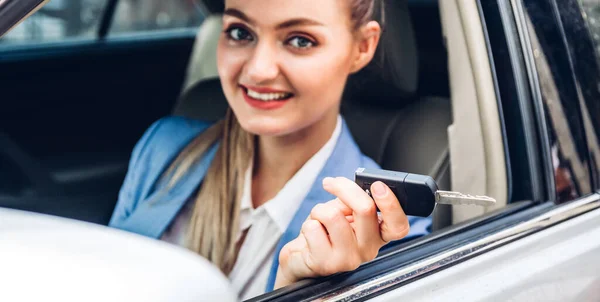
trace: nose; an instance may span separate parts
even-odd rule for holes
[[[268,82],[275,79],[279,73],[279,66],[278,66],[275,47],[264,41],[264,43],[258,43],[253,51],[252,56],[247,63],[246,68],[246,72],[249,79],[255,84],[260,84]]]

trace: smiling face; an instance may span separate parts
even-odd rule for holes
[[[282,136],[294,133],[325,120],[335,120],[339,111],[341,97],[348,75],[365,66],[372,57],[378,38],[379,28],[376,24],[358,34],[351,19],[349,0],[227,0],[223,21],[224,32],[220,39],[218,49],[218,69],[225,95],[240,124],[245,130],[258,135]],[[373,35],[378,36],[368,40]]]

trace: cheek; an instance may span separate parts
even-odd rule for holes
[[[218,72],[225,94],[229,95],[233,90],[237,88],[238,79],[247,56],[245,48],[239,48],[231,47],[226,39],[221,38],[218,45],[217,52],[217,66]]]
[[[302,100],[302,104],[306,104],[308,107],[317,108],[330,107],[339,103],[350,68],[350,63],[349,54],[337,52],[324,52],[312,57],[305,57],[286,60],[287,71],[286,75],[290,80],[297,91],[299,96]]]

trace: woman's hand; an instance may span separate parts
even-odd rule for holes
[[[277,274],[275,288],[282,287],[302,279],[329,275],[340,272],[351,271],[357,268],[363,263],[374,259],[377,255],[380,248],[388,242],[405,237],[409,232],[409,222],[393,192],[383,182],[376,182],[372,184],[371,189],[373,199],[355,183],[346,178],[325,178],[323,182],[324,189],[338,198],[325,203],[317,205],[313,208],[309,217],[304,223],[299,236],[284,246],[279,256],[280,265]],[[382,214],[379,218],[376,211],[377,206]]]

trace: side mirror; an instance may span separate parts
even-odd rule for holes
[[[50,216],[0,208],[0,301],[61,301],[65,302],[96,301],[132,302],[137,301],[151,302],[174,301],[213,301],[236,302],[238,298],[226,277],[214,266],[205,259],[185,249],[159,241],[103,226]]]
[[[49,0],[0,0],[0,37],[1,37],[25,19],[45,5]]]

